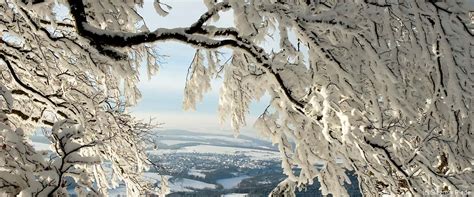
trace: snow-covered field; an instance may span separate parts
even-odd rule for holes
[[[245,179],[250,178],[249,176],[244,175],[242,176],[241,176],[230,178],[223,179],[217,180],[217,184],[218,183],[224,187],[224,189],[229,189],[236,188],[241,181]]]
[[[207,183],[200,181],[184,178],[179,178],[173,179],[173,177],[167,175],[165,176],[169,181],[170,192],[193,192],[194,190],[211,189],[216,189],[218,186],[214,184]],[[109,189],[109,196],[124,196],[126,195],[126,191],[124,185],[121,185],[120,187]],[[149,172],[144,174],[145,179],[148,181],[152,182],[152,183],[161,181],[162,177],[156,173],[149,173]]]
[[[159,140],[158,142],[165,145],[169,146],[176,145],[180,144],[189,143],[189,141],[183,140]]]
[[[216,189],[218,185],[203,182],[195,180],[184,178],[178,178],[180,179],[176,179],[176,181],[171,183],[170,185],[171,191],[183,191],[189,189]]]
[[[188,146],[178,149],[161,149],[149,151],[149,153],[158,155],[162,154],[183,153],[209,153],[220,154],[239,155],[243,155],[248,156],[255,160],[259,160],[278,159],[280,156],[278,152],[274,151],[270,151],[247,148],[235,147],[230,147],[210,145],[194,145],[192,146]]]
[[[35,149],[37,151],[47,151],[51,150],[50,148],[50,144],[48,144],[40,142],[34,142],[33,140],[32,145]]]
[[[157,155],[179,153],[204,153],[228,155],[244,155],[256,161],[274,159],[279,159],[279,154],[270,144],[248,137],[244,139],[236,138],[232,136],[205,134],[189,132],[182,134],[177,134],[173,133],[169,135],[161,135],[158,140],[159,144],[163,144],[163,148],[159,148],[156,150],[149,150],[148,153]],[[166,175],[166,177],[169,181],[169,185],[171,192],[192,192],[197,190],[210,189],[217,189],[221,185],[226,189],[236,188],[241,181],[250,177],[245,175],[217,180],[215,184],[205,182],[189,178],[179,178]],[[32,140],[32,144],[36,150],[50,150],[48,142],[42,137],[35,136]],[[206,174],[214,170],[206,169],[207,170],[192,168],[186,173],[200,179],[206,178]],[[162,176],[156,173],[148,172],[144,174],[144,178],[151,183],[160,183]],[[120,186],[109,190],[109,196],[126,196],[125,185],[121,184]],[[236,197],[245,196],[248,194],[227,194],[222,196]],[[170,145],[169,149],[165,148]]]
[[[266,141],[243,135],[235,137],[234,135],[228,134],[205,133],[201,132],[194,132],[179,130],[166,130],[162,131],[157,131],[157,142],[161,144],[169,145],[173,145],[183,143],[187,143],[191,142],[207,144],[233,145],[240,145],[247,146],[256,147],[264,149],[275,149],[268,141]]]
[[[277,150],[268,142],[245,136],[235,137],[232,135],[222,135],[205,133],[201,133],[185,131],[165,131],[159,133],[158,143],[166,145],[156,150],[150,150],[148,153],[158,155],[162,154],[185,153],[211,153],[216,154],[239,155],[243,155],[248,156],[254,160],[280,159],[280,156]],[[174,146],[169,148],[165,146]],[[201,175],[195,174],[199,177]]]
[[[201,178],[205,178],[206,176],[205,172],[209,172],[209,170],[198,170],[193,168],[189,170],[188,173],[189,175]]]
[[[167,179],[168,177],[170,190],[173,192],[192,192],[193,190],[200,189],[216,189],[217,185],[195,180],[184,178],[171,179],[174,177],[170,176],[166,176]],[[160,182],[161,180],[161,176],[156,173],[152,173],[148,172],[144,174],[144,176],[148,181],[153,182]]]
[[[230,193],[232,194],[226,194],[220,196],[222,197],[247,197],[248,195],[249,194],[235,193]]]

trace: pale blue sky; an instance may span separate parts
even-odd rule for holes
[[[142,97],[137,106],[131,109],[132,113],[140,118],[145,119],[153,117],[158,121],[164,123],[163,129],[182,129],[205,132],[224,132],[231,134],[230,122],[221,125],[217,114],[220,86],[222,81],[214,81],[212,84],[212,89],[197,106],[195,111],[186,111],[182,110],[182,105],[187,68],[191,62],[194,55],[195,49],[178,42],[166,42],[157,44],[158,52],[162,55],[167,55],[160,67],[160,72],[149,81],[146,75],[146,72],[142,72],[139,87],[142,93]],[[201,0],[162,0],[162,2],[171,5],[173,8],[167,17],[161,17],[155,13],[152,0],[146,0],[144,8],[138,11],[144,16],[147,25],[152,30],[158,27],[179,27],[188,26],[194,22],[199,16],[207,10]],[[268,102],[268,97],[260,102],[252,105],[250,114],[247,123],[249,125],[242,130],[246,134],[254,133],[252,127],[256,118],[263,110]],[[232,13],[225,13],[221,15],[221,21],[215,25],[222,26],[232,26],[233,22]]]

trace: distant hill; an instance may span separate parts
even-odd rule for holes
[[[277,151],[277,148],[271,144],[271,142],[251,137],[244,135],[239,135],[237,138],[230,134],[206,133],[198,132],[194,132],[183,130],[164,130],[156,132],[157,140],[159,149],[178,149],[186,147],[201,145],[213,146],[220,147],[228,147],[243,148],[260,150],[269,151]]]

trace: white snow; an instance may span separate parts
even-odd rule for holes
[[[220,196],[222,197],[247,197],[248,195],[249,194],[239,193],[232,193],[228,194],[224,194]]]
[[[247,143],[253,143],[249,140],[238,138],[236,138],[232,136],[216,135],[204,135],[200,136],[190,136],[180,137],[183,138],[189,139],[189,141],[177,140],[169,139],[171,140],[161,140],[158,142],[163,143],[169,145],[174,145],[172,144],[187,142],[194,141],[198,142],[205,141],[221,141],[244,144]],[[176,135],[163,135],[161,136],[168,137],[172,137]]]
[[[34,141],[31,143],[35,150],[38,151],[47,151],[51,150],[49,146],[51,145],[49,144],[38,142],[34,142]]]
[[[236,147],[212,146],[214,145],[197,145],[195,146],[189,146],[176,150],[163,149],[155,151],[149,151],[149,153],[154,154],[180,153],[207,153],[222,154],[226,154],[239,155],[239,154],[248,156],[255,160],[279,159],[280,157],[279,153],[274,151],[259,150],[255,149]]]
[[[193,189],[215,189],[218,187],[214,184],[207,183],[200,181],[184,178],[180,178],[171,184],[171,189],[173,192],[173,186],[175,186],[175,188],[180,188]]]
[[[172,176],[166,175],[164,176],[167,177],[169,181],[169,185],[171,192],[192,192],[193,190],[210,189],[216,189],[217,185],[204,182],[185,178],[179,178],[172,180]],[[159,174],[155,173],[148,172],[144,174],[144,176],[147,180],[152,182],[154,181],[158,182],[161,181],[161,177]]]
[[[206,174],[202,173],[208,170],[198,170],[193,168],[189,170],[188,173],[190,175],[201,178],[205,178],[206,176]]]
[[[250,178],[250,177],[246,175],[243,175],[241,176],[230,178],[216,180],[218,181],[216,182],[224,187],[224,189],[231,189],[237,187],[240,182],[245,179]]]
[[[191,141],[179,140],[161,140],[158,142],[166,145],[169,146],[180,144],[188,143]]]

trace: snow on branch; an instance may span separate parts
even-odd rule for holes
[[[250,103],[268,94],[271,101],[254,126],[277,145],[282,157],[282,167],[288,178],[273,191],[274,195],[293,195],[297,187],[303,187],[319,180],[323,195],[348,196],[345,185],[352,184],[346,176],[349,171],[357,175],[361,191],[367,196],[392,195],[424,195],[426,191],[454,192],[461,191],[472,191],[474,154],[472,149],[474,122],[474,89],[472,20],[462,0],[444,1],[349,1],[337,0],[314,1],[296,0],[203,1],[209,9],[189,27],[161,28],[149,32],[145,24],[137,28],[137,22],[143,20],[134,7],[143,5],[141,1],[123,1],[68,0],[66,4],[72,17],[66,21],[55,21],[51,1],[0,3],[0,46],[2,95],[8,106],[2,113],[2,137],[13,140],[3,142],[7,148],[11,142],[27,148],[3,153],[2,158],[25,154],[36,155],[22,135],[7,134],[10,130],[29,131],[40,126],[51,128],[66,120],[74,121],[85,134],[67,143],[75,148],[93,142],[94,146],[85,148],[87,154],[113,162],[113,182],[107,179],[101,166],[79,168],[90,177],[92,168],[99,173],[93,180],[98,186],[89,190],[104,194],[106,188],[121,179],[128,184],[130,194],[142,194],[153,191],[149,186],[140,184],[140,174],[147,166],[144,138],[149,133],[150,125],[141,125],[126,113],[127,107],[135,104],[141,95],[136,86],[140,61],[146,58],[149,73],[153,74],[157,67],[157,55],[149,49],[156,42],[174,40],[197,47],[197,53],[190,67],[186,85],[184,107],[191,108],[202,99],[213,78],[224,76],[219,103],[220,119],[230,118],[235,131],[244,126]],[[10,182],[0,175],[0,186],[15,194],[34,191],[26,187],[29,178],[22,175]],[[211,20],[218,20],[219,11],[233,10],[235,27],[214,27]],[[233,50],[231,59],[217,68],[217,54],[223,46]],[[11,168],[29,172],[49,166],[38,158],[32,163],[40,163],[40,167],[26,168],[31,163],[11,164]],[[59,157],[68,151],[65,144],[61,149],[61,132],[52,137]],[[57,178],[39,181],[36,190],[58,184]],[[264,50],[263,44],[267,41],[278,44],[273,50]],[[92,179],[76,180],[87,188]],[[156,0],[158,12],[165,13],[160,2]]]

